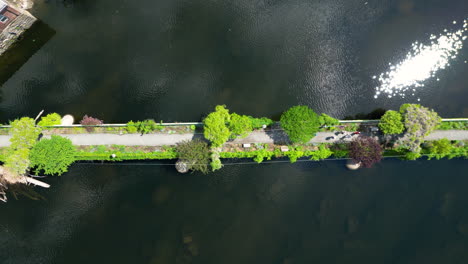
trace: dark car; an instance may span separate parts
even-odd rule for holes
[[[334,136],[330,136],[325,138],[327,140],[331,140],[336,138]]]

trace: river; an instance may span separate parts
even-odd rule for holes
[[[0,117],[3,123],[22,115],[35,116],[41,109],[80,117],[86,113],[112,123],[149,118],[166,121],[198,121],[217,104],[224,104],[237,113],[277,118],[282,111],[293,105],[306,104],[318,111],[340,118],[381,107],[393,110],[403,102],[420,103],[435,109],[444,117],[467,117],[468,47],[462,48],[446,69],[439,71],[412,95],[401,98],[373,97],[379,82],[373,78],[404,59],[413,42],[426,42],[431,34],[458,30],[468,15],[468,3],[464,0],[368,0],[251,1],[179,0],[142,1],[114,0],[91,1],[87,0],[38,2],[32,12],[56,32],[51,39],[26,62],[1,88]],[[465,209],[468,165],[464,160],[406,162],[387,159],[374,168],[352,172],[346,170],[341,161],[231,165],[211,175],[177,174],[170,162],[114,165],[104,164],[75,164],[64,176],[45,179],[53,188],[39,191],[46,201],[35,201],[22,197],[0,205],[0,263],[266,263],[468,263],[468,214]]]

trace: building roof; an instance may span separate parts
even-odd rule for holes
[[[4,10],[8,5],[8,4],[1,0],[0,1],[0,12]]]

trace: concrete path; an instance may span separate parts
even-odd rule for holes
[[[185,140],[190,140],[195,138],[199,138],[203,139],[203,134],[198,134],[189,133],[187,134],[149,134],[145,135],[135,134],[126,134],[122,135],[112,134],[63,134],[62,136],[71,139],[74,145],[121,145],[134,146],[138,145],[143,146],[155,146],[172,145]],[[275,130],[273,131],[258,131],[251,133],[248,137],[241,139],[236,139],[230,142],[237,143],[268,143],[285,144],[287,141],[287,135],[281,130]],[[468,140],[468,131],[458,130],[437,130],[430,134],[426,139],[431,140],[446,138],[450,140]],[[351,132],[345,132],[345,134],[335,135],[336,132],[319,132],[309,143],[317,143],[343,141],[349,141],[358,135],[351,136]],[[0,135],[0,147],[5,147],[10,145],[10,136]],[[335,138],[326,140],[329,137]],[[345,136],[350,135],[349,138]]]

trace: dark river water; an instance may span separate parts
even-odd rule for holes
[[[374,98],[375,88],[380,83],[372,78],[402,60],[415,41],[426,42],[430,35],[461,29],[462,20],[468,18],[468,1],[464,0],[263,0],[159,0],[155,1],[101,0],[38,1],[32,12],[56,33],[6,81],[1,88],[0,117],[2,123],[22,115],[35,116],[41,109],[80,117],[85,114],[96,116],[107,122],[123,122],[148,118],[167,121],[198,121],[217,104],[225,104],[235,112],[260,116],[278,117],[281,112],[292,105],[306,104],[314,109],[340,118],[381,107],[391,109],[405,102],[419,102],[433,108],[445,117],[468,117],[468,47],[463,48],[447,68],[436,73],[440,81],[429,80],[412,95],[405,98]],[[136,164],[76,164],[64,176],[46,179],[53,188],[39,191],[47,200],[35,201],[23,197],[0,205],[0,263],[237,263],[293,264],[300,263],[468,263],[468,162],[462,160],[405,162],[396,160],[386,160],[374,168],[355,172],[347,171],[341,161],[225,166],[220,172],[208,175],[179,175],[169,162]]]

